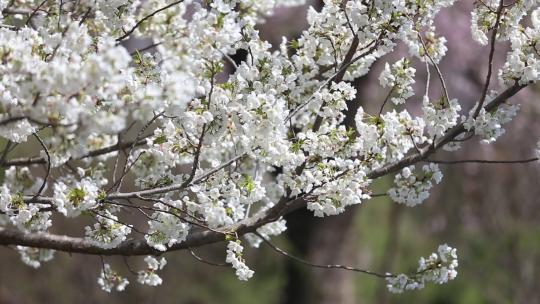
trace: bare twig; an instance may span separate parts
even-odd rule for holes
[[[276,246],[257,232],[254,232],[258,237],[262,239],[265,243],[275,251],[284,256],[292,260],[305,265],[316,268],[331,269],[338,269],[362,273],[378,277],[383,278],[393,277],[395,275],[389,274],[383,274],[368,270],[337,264],[328,264],[328,265],[312,263],[300,258],[293,255]]]
[[[35,199],[39,197],[43,191],[47,183],[47,181],[50,175],[51,169],[51,158],[48,149],[43,141],[37,133],[32,134],[38,141],[44,150],[45,153],[47,158],[47,163],[46,174],[44,178],[43,182],[38,191],[34,196],[33,199]]]
[[[129,171],[129,170],[138,158],[130,164],[130,157],[136,145],[142,138],[145,131],[159,118],[164,114],[164,110],[161,113],[155,114],[153,118],[144,125],[140,130],[136,137],[133,141],[126,156],[126,160],[123,168],[122,173],[117,183],[112,186],[109,190],[115,189],[117,190],[121,188],[123,182],[125,177]]]
[[[175,6],[183,2],[185,0],[180,0],[174,2],[159,9],[147,15],[140,20],[129,30],[122,36],[116,39],[117,43],[127,38],[145,21],[151,18],[155,15],[159,13]]]
[[[31,12],[28,18],[25,23],[26,26],[28,26],[31,21],[31,20],[35,15],[48,0],[44,0]]]
[[[128,148],[135,143],[135,147],[136,146],[146,145],[146,140],[142,139],[137,142],[131,142],[119,143],[99,149],[93,150],[84,155],[83,155],[75,159],[82,159],[99,156],[124,149]],[[5,161],[0,163],[0,166],[4,167],[19,166],[26,166],[36,164],[45,164],[47,160],[46,157],[38,156],[40,157],[30,157],[18,158]]]
[[[209,265],[213,266],[217,266],[221,267],[223,266],[227,267],[231,265],[227,263],[217,263],[205,260],[197,255],[192,248],[188,248],[189,251],[192,257],[194,257],[196,260]]]
[[[520,160],[489,160],[477,159],[455,160],[440,160],[426,159],[425,162],[428,162],[440,164],[449,164],[447,165],[456,164],[470,163],[491,164],[515,164],[522,163],[520,164],[535,162],[539,160],[539,159],[535,157],[535,158],[524,159]]]
[[[441,71],[438,65],[429,53],[425,43],[422,37],[419,32],[418,36],[421,43],[424,49],[424,51],[426,55],[432,64],[435,68],[438,77],[441,83],[441,84],[446,101],[447,105],[450,101],[448,90],[443,76]]]

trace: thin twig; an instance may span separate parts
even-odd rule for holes
[[[44,0],[32,11],[25,23],[26,26],[28,26],[31,20],[35,15],[48,0]]]
[[[385,98],[379,110],[378,116],[380,116],[382,113],[385,106],[389,100],[396,86],[393,86]]]
[[[189,251],[191,256],[195,258],[197,260],[203,263],[213,266],[217,266],[222,267],[224,266],[227,267],[231,265],[227,263],[217,263],[205,260],[197,255],[192,248],[188,248]]]
[[[489,88],[492,72],[493,66],[493,61],[495,49],[496,38],[498,31],[501,19],[502,12],[503,10],[504,0],[500,0],[499,5],[497,12],[496,20],[493,31],[491,36],[490,45],[490,49],[488,63],[488,70],[483,90],[482,89],[482,94],[478,103],[478,105],[474,113],[473,118],[474,120],[478,116],[480,112],[487,97],[487,93]]]
[[[39,197],[43,191],[47,183],[47,181],[50,175],[51,169],[51,158],[48,149],[43,141],[37,133],[33,133],[34,137],[37,139],[44,150],[45,153],[47,158],[47,165],[46,174],[42,183],[38,191],[34,196],[33,199],[35,199]]]
[[[320,264],[315,264],[295,256],[287,252],[276,246],[257,232],[253,233],[260,238],[270,247],[275,251],[297,262],[311,267],[327,269],[339,269],[362,273],[378,277],[383,278],[393,277],[395,275],[389,274],[383,274],[363,269],[343,265],[335,264],[330,264],[326,265]]]
[[[441,84],[446,101],[447,104],[449,104],[450,100],[448,91],[444,78],[440,69],[438,65],[429,53],[425,43],[420,33],[418,33],[418,36],[421,43],[424,49],[424,51],[426,55],[432,64],[435,68],[438,77],[441,83]]]
[[[130,161],[130,157],[135,147],[137,142],[143,137],[143,135],[147,128],[149,128],[153,123],[155,121],[159,118],[164,114],[164,110],[159,113],[154,115],[154,117],[143,126],[132,143],[127,154],[125,163],[123,168],[121,177],[120,178],[117,183],[113,185],[109,191],[113,189],[119,190],[121,187],[125,177],[129,171],[129,169],[133,164],[131,166],[129,165]]]
[[[535,157],[535,158],[524,159],[520,160],[489,160],[477,159],[455,160],[439,160],[427,159],[423,162],[428,162],[440,164],[449,164],[447,165],[454,164],[472,163],[491,164],[509,164],[528,163],[535,162],[539,160],[539,159]]]
[[[130,273],[134,275],[139,275],[137,274],[139,273],[134,270],[132,268],[127,259],[129,258],[125,256],[123,256],[123,261],[126,267]]]
[[[91,151],[86,154],[74,159],[82,159],[99,156],[127,148],[135,143],[135,147],[136,146],[146,145],[146,140],[142,139],[138,142],[130,142],[120,143]],[[19,166],[26,166],[36,164],[45,164],[47,160],[45,157],[40,156],[36,157],[29,157],[19,158],[8,160],[4,162],[0,163],[0,166],[4,167]],[[147,135],[142,138],[148,137]]]
[[[183,2],[185,0],[180,0],[174,2],[159,9],[147,15],[140,20],[129,30],[122,36],[116,39],[117,43],[125,39],[131,35],[143,22],[151,18],[155,15],[170,8],[179,4]]]

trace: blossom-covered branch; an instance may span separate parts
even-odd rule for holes
[[[453,6],[454,0],[421,1],[409,0],[325,0],[321,10],[308,9],[308,26],[296,40],[283,39],[277,50],[261,38],[256,27],[279,6],[301,5],[302,0],[127,1],[79,1],[58,4],[54,1],[0,1],[0,136],[5,143],[0,160],[5,176],[0,186],[0,245],[13,246],[21,253],[22,261],[34,267],[53,258],[53,250],[94,255],[146,256],[147,269],[136,271],[128,267],[139,283],[154,286],[162,283],[159,272],[167,262],[153,255],[227,241],[225,261],[243,281],[255,275],[244,255],[246,243],[255,247],[286,230],[286,214],[305,207],[318,217],[333,216],[374,197],[371,184],[376,179],[393,174],[395,185],[385,192],[394,202],[413,207],[425,202],[433,186],[444,180],[437,163],[457,163],[474,161],[429,160],[439,150],[455,151],[477,136],[484,145],[496,141],[520,108],[508,100],[521,90],[540,79],[540,55],[536,45],[540,37],[540,9],[534,1],[479,1],[472,12],[472,37],[481,44],[490,43],[486,81],[476,105],[466,114],[463,103],[453,98],[439,64],[447,51],[446,39],[436,33],[435,18],[442,8]],[[443,283],[456,277],[457,258],[455,249],[443,245],[428,259],[421,259],[417,272],[399,275],[382,274],[392,292],[422,288],[426,282]],[[376,106],[378,113],[369,113],[359,106],[353,123],[345,123],[346,114],[359,100],[355,80],[371,72],[372,65],[395,50],[398,44],[406,45],[409,51],[394,62],[384,62],[384,70],[377,77],[386,98]],[[93,219],[92,225],[80,224],[82,238],[49,233],[55,214],[77,219],[84,215]],[[417,65],[435,68],[441,87],[441,97],[429,92],[417,93]],[[98,282],[105,291],[125,289],[129,281],[103,261]],[[504,40],[512,43],[505,64],[498,70],[499,87],[493,85],[495,44]],[[151,40],[149,47],[128,51],[126,41],[136,36]],[[421,114],[414,116],[408,110],[408,103],[421,100]],[[29,157],[17,155],[21,149],[37,150],[40,154]],[[243,60],[231,60],[240,51],[248,55]],[[141,227],[135,216],[144,217],[147,227]],[[522,163],[536,161],[532,159],[500,162]],[[531,24],[523,19],[530,14]]]

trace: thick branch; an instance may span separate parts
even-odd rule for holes
[[[428,147],[414,154],[407,157],[396,163],[385,166],[371,172],[367,175],[369,178],[374,179],[400,170],[405,167],[426,159],[430,155],[454,139],[461,134],[466,131],[462,122],[448,131],[446,135],[435,144]],[[488,112],[494,109],[511,97],[518,93],[522,89],[526,87],[526,85],[521,85],[516,83],[515,85],[507,89],[485,106],[486,111]]]
[[[110,249],[105,249],[98,247],[86,239],[45,233],[35,233],[25,234],[19,231],[0,227],[0,245],[17,245],[40,248],[52,249],[66,252],[97,255],[122,255],[126,256],[141,255],[158,255],[164,253],[151,247],[143,240],[132,240],[122,243],[118,247]],[[224,235],[213,232],[197,232],[189,235],[187,240],[170,248],[169,251],[184,249],[195,247],[224,240]]]

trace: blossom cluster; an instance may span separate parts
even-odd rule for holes
[[[416,70],[410,66],[409,60],[401,59],[390,66],[387,62],[385,67],[379,78],[380,84],[384,87],[391,87],[391,95],[395,95],[390,99],[396,104],[404,104],[406,99],[414,95],[414,91],[412,86],[415,82],[414,78]]]
[[[54,250],[46,249],[35,248],[22,246],[17,246],[17,250],[18,250],[21,256],[21,260],[27,265],[33,268],[39,268],[43,262],[47,262],[53,259],[55,251]]]
[[[388,190],[388,194],[392,200],[398,203],[407,205],[407,206],[412,207],[420,204],[428,198],[430,189],[433,187],[433,183],[437,184],[441,182],[443,176],[439,168],[436,164],[431,163],[427,165],[422,166],[422,174],[418,174],[414,172],[416,166],[410,166],[405,168],[395,176],[395,181],[396,186]]]
[[[245,263],[243,256],[243,247],[239,241],[229,241],[227,247],[227,251],[226,262],[231,264],[234,269],[236,270],[236,274],[239,280],[247,281],[254,275],[254,271],[250,269]]]
[[[103,290],[110,293],[113,289],[117,291],[123,291],[129,283],[127,279],[123,277],[113,270],[109,264],[104,264],[102,271],[98,280],[98,284]]]
[[[151,256],[148,256],[143,259],[147,264],[147,268],[138,272],[137,275],[137,280],[140,284],[152,286],[162,285],[162,280],[157,273],[157,271],[163,269],[167,263],[164,257],[159,260]]]
[[[482,138],[481,143],[486,144],[492,143],[500,136],[506,132],[502,125],[511,121],[519,109],[519,105],[506,104],[489,113],[484,109],[480,110],[477,117],[473,116],[478,105],[472,109],[467,118],[463,117],[464,123],[464,127],[469,131],[471,131]]]
[[[189,232],[190,225],[182,221],[180,216],[176,211],[176,205],[173,201],[169,203],[158,203],[154,204],[156,211],[152,214],[151,218],[148,222],[149,228],[148,232],[145,238],[149,245],[160,251],[166,251],[168,247],[185,240]]]
[[[404,274],[400,274],[387,277],[387,286],[390,292],[395,293],[401,293],[407,290],[424,289],[425,284],[431,282],[438,284],[443,284],[456,278],[457,274],[458,261],[457,258],[457,250],[445,244],[438,246],[437,253],[433,253],[427,258],[421,257],[419,261],[419,265],[415,273],[410,275]]]

